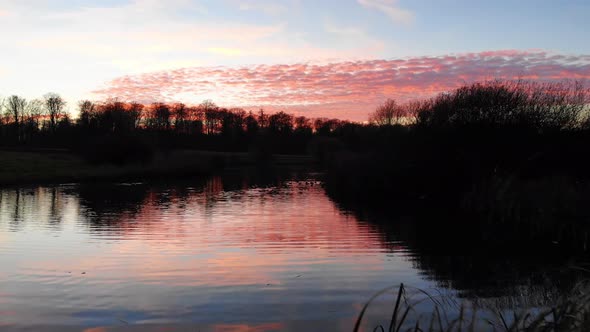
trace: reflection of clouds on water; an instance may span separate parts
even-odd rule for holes
[[[0,297],[0,312],[13,312],[0,318],[14,326],[25,324],[107,326],[121,323],[178,326],[185,324],[202,326],[204,331],[272,328],[278,322],[287,330],[303,330],[306,322],[325,322],[326,329],[348,329],[365,301],[378,290],[402,282],[434,292],[466,296],[486,294],[492,298],[479,301],[482,306],[507,306],[519,300],[504,294],[525,294],[528,300],[541,301],[549,289],[530,277],[530,272],[547,265],[518,266],[518,257],[505,258],[504,266],[492,259],[486,261],[477,255],[442,255],[440,233],[421,239],[416,237],[411,222],[392,227],[371,221],[374,215],[358,217],[335,206],[315,179],[292,180],[289,176],[277,176],[271,181],[259,181],[256,177],[234,176],[191,181],[180,185],[160,184],[80,185],[0,190],[0,236],[2,289],[10,290]],[[389,316],[394,295],[390,294],[371,306],[369,324]],[[498,276],[487,272],[490,267],[519,276],[503,286]],[[488,278],[497,278],[498,286],[484,293]]]
[[[11,308],[17,313],[7,320],[12,324],[60,324],[64,322],[89,326],[105,326],[118,317],[133,324],[183,323],[200,324],[229,323],[213,330],[238,329],[246,322],[272,321],[277,322],[312,320],[331,322],[344,319],[348,322],[354,318],[359,303],[376,290],[393,282],[391,278],[421,281],[403,254],[391,254],[390,246],[383,242],[383,236],[371,225],[359,222],[352,216],[341,213],[325,195],[318,181],[292,181],[288,175],[268,181],[236,176],[212,178],[180,185],[136,184],[114,185],[81,185],[41,188],[24,197],[7,191],[0,191],[5,206],[18,206],[19,216],[0,211],[0,233],[10,239],[10,253],[0,258],[8,277],[1,282],[12,290],[4,301],[0,301],[0,309]],[[10,226],[18,218],[18,228]]]

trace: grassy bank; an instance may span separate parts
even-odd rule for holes
[[[478,305],[475,301],[466,301],[459,303],[444,296],[429,293],[423,290],[401,285],[388,288],[374,295],[364,306],[359,314],[353,332],[365,330],[397,332],[402,331],[455,332],[494,331],[534,332],[540,331],[553,332],[563,332],[586,331],[590,330],[590,295],[588,282],[580,282],[569,293],[539,307],[510,309]],[[363,319],[373,301],[379,297],[394,291],[395,298],[390,317],[384,317],[384,323],[374,327],[363,326]],[[427,306],[432,310],[423,310]]]
[[[255,165],[261,163],[247,153],[215,152],[187,150],[176,150],[165,153],[155,153],[152,159],[146,162],[140,162],[121,165],[106,163],[97,164],[88,162],[77,154],[71,153],[66,150],[17,150],[13,149],[0,151],[0,185],[76,182],[89,182],[115,180],[142,180],[160,178],[205,175],[227,168],[237,168]],[[311,164],[311,158],[306,156],[286,155],[275,155],[264,161],[264,165],[285,166],[307,166]]]

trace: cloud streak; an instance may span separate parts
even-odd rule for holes
[[[355,120],[364,120],[377,104],[388,98],[396,98],[401,101],[432,96],[437,93],[455,88],[464,83],[493,79],[527,79],[549,81],[568,79],[590,79],[590,55],[570,55],[556,54],[538,50],[534,51],[504,50],[441,56],[380,60],[350,61],[320,64],[304,63],[234,67],[194,67],[119,77],[94,91],[97,97],[114,97],[145,102],[179,100],[196,103],[210,98],[226,106],[261,107],[272,109],[284,109],[309,116],[330,116]]]
[[[378,10],[382,12],[395,22],[407,24],[413,22],[414,18],[414,13],[408,10],[403,9],[397,6],[397,0],[357,0],[359,4],[367,8],[374,9]]]

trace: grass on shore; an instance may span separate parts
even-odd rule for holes
[[[363,307],[356,321],[354,332],[365,330],[361,328],[363,318],[369,306],[377,297],[397,289],[394,306],[388,326],[378,325],[371,330],[375,331],[402,332],[400,331],[445,332],[502,331],[519,332],[577,332],[590,331],[590,284],[586,282],[581,282],[573,288],[571,292],[557,300],[553,305],[541,308],[532,308],[509,312],[500,310],[482,309],[468,303],[458,304],[447,301],[439,296],[433,296],[422,290],[410,288],[403,285],[386,288],[374,295]],[[433,310],[426,313],[417,311],[417,306],[427,301],[431,302]],[[452,314],[449,309],[453,306],[457,309]]]
[[[33,152],[1,151],[0,156],[0,184],[26,184],[56,182],[92,181],[110,179],[120,179],[153,176],[160,174],[172,173],[176,171],[190,171],[195,173],[209,171],[211,167],[210,160],[201,159],[185,161],[180,169],[179,158],[177,155],[167,158],[158,155],[152,162],[123,165],[119,166],[110,164],[92,164],[73,154],[65,152]]]
[[[55,150],[51,151],[22,151],[10,150],[8,151],[0,151],[0,185],[69,182],[138,179],[145,179],[174,176],[203,175],[209,174],[227,167],[240,167],[256,163],[248,153],[211,152],[207,151],[185,150],[178,150],[167,153],[156,153],[152,161],[141,163],[135,163],[123,165],[89,163],[75,154],[64,151]],[[277,155],[271,159],[272,164],[281,166],[290,165],[311,165],[311,157],[305,156]]]

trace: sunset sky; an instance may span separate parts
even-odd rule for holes
[[[112,97],[143,102],[180,100],[189,103],[198,103],[208,98],[223,106],[241,106],[252,109],[284,110],[313,117],[326,116],[363,121],[374,106],[390,96],[403,100],[424,97],[452,88],[464,82],[497,78],[523,78],[549,80],[590,78],[590,45],[588,41],[590,2],[586,0],[506,0],[490,1],[456,0],[120,0],[0,0],[0,30],[2,34],[0,53],[0,96],[16,94],[35,99],[50,91],[61,93],[68,101],[70,111],[75,114],[77,99],[101,99]]]

